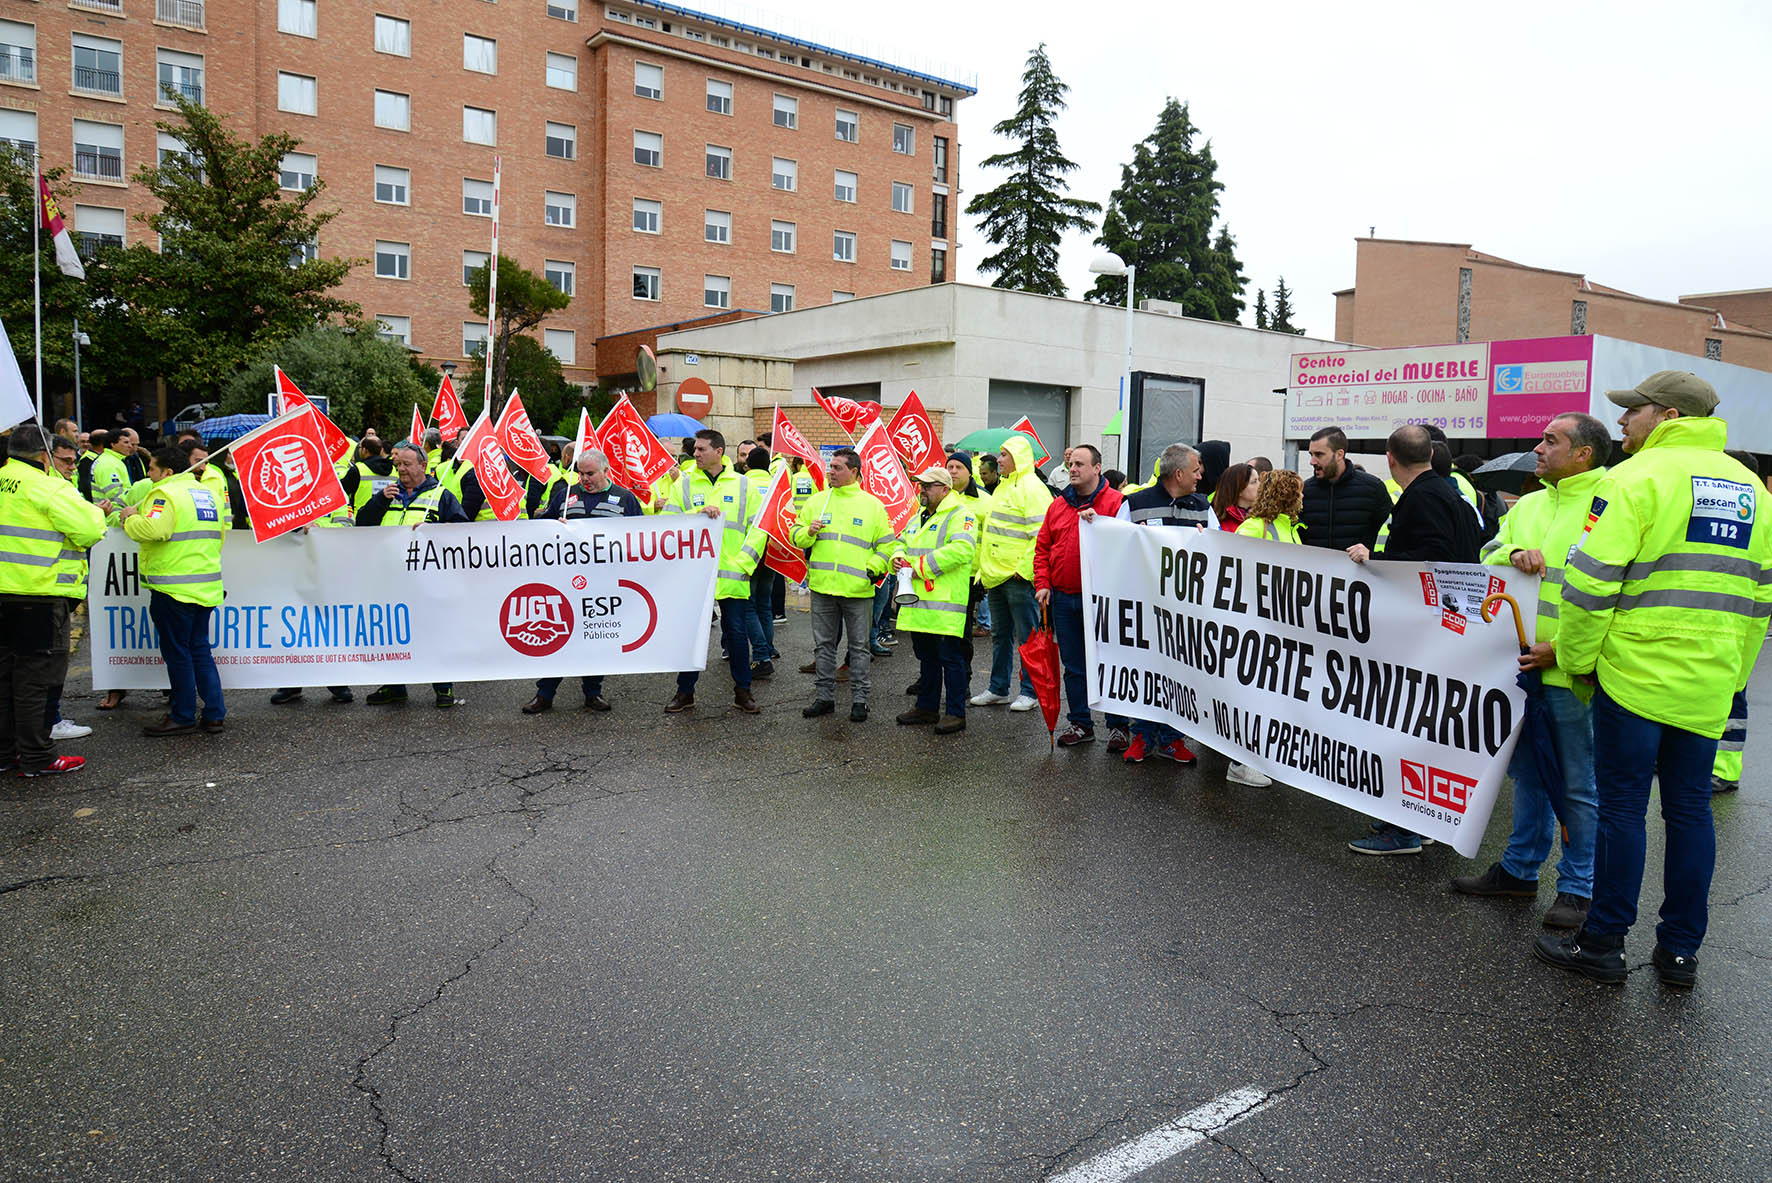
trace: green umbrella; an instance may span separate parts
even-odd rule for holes
[[[955,447],[960,450],[978,453],[997,453],[1011,436],[1019,434],[1028,439],[1034,454],[1034,465],[1039,465],[1049,458],[1049,454],[1035,438],[1024,432],[1019,433],[1008,428],[988,428],[975,431],[956,442]]]

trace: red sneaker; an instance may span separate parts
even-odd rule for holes
[[[1143,734],[1134,733],[1128,746],[1124,751],[1123,760],[1127,763],[1141,763],[1149,753],[1149,747]]]
[[[1191,765],[1197,763],[1197,756],[1178,738],[1156,749],[1158,755],[1162,757],[1184,765]]]
[[[81,769],[86,761],[84,757],[68,755],[55,757],[46,767],[35,770],[18,769],[18,776],[22,778],[33,778],[41,776],[75,772]]]

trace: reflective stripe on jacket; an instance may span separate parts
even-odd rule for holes
[[[855,483],[840,488],[832,487],[807,499],[803,512],[789,532],[792,545],[808,550],[808,586],[815,593],[852,598],[874,595],[874,582],[885,570],[898,542],[883,504]],[[829,517],[828,522],[815,536],[808,527],[811,522]]]
[[[979,578],[984,588],[996,587],[1014,575],[1032,583],[1034,576],[1034,555],[1036,539],[1052,496],[1033,465],[1031,442],[1017,433],[1003,444],[1014,460],[1016,469],[1001,480],[991,494],[990,510],[980,535]]]
[[[766,547],[766,535],[754,526],[763,505],[762,491],[724,457],[718,477],[711,477],[698,466],[679,473],[669,486],[667,499],[659,511],[696,514],[709,507],[720,509],[723,518],[716,588],[716,599],[748,598],[751,593],[749,579]]]
[[[103,512],[80,496],[76,485],[24,460],[13,458],[0,467],[0,593],[15,595],[60,595],[79,600],[85,597],[86,550],[104,536],[105,522]]]
[[[1297,520],[1289,515],[1274,519],[1270,519],[1251,516],[1245,518],[1235,531],[1238,535],[1286,543],[1302,545],[1303,539]]]
[[[955,636],[963,636],[978,532],[978,519],[966,501],[950,492],[927,520],[914,520],[905,536],[900,554],[911,562],[912,583],[919,596],[918,602],[900,607],[897,627],[914,632]]]
[[[1536,612],[1535,642],[1555,641],[1562,609],[1566,562],[1583,532],[1593,494],[1608,470],[1601,468],[1569,476],[1560,482],[1521,497],[1501,520],[1499,532],[1481,551],[1484,564],[1510,567],[1512,555],[1521,550],[1541,550],[1546,568],[1541,580]],[[1571,687],[1571,676],[1559,667],[1541,671],[1544,685]]]
[[[141,512],[128,518],[123,525],[126,534],[141,544],[140,579],[142,586],[183,602],[214,608],[223,601],[221,558],[224,523],[219,500],[186,471],[159,481],[142,504]]]

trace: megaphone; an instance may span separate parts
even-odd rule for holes
[[[897,586],[894,596],[894,602],[901,607],[917,603],[920,598],[914,586],[912,567],[901,567],[897,572]]]

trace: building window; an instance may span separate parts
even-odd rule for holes
[[[574,330],[543,329],[543,347],[563,365],[575,365],[576,349]]]
[[[730,277],[723,276],[705,275],[704,280],[704,307],[724,309],[730,307]]]
[[[948,181],[948,152],[949,142],[946,137],[934,137],[933,142],[934,159],[933,172],[933,180],[944,183]]]
[[[36,25],[9,21],[0,21],[0,82],[34,83],[36,79]]]
[[[546,281],[558,291],[568,296],[575,295],[575,264],[569,261],[547,260],[544,263],[544,274]]]
[[[912,265],[912,246],[911,242],[892,240],[890,250],[890,267],[895,270],[910,270]]]
[[[497,115],[495,111],[465,105],[462,110],[462,138],[466,142],[491,146],[497,144]]]
[[[793,222],[771,221],[771,249],[776,252],[791,253],[795,252],[796,226]]]
[[[932,236],[939,239],[947,239],[948,232],[947,219],[948,195],[944,193],[934,193],[932,197],[932,213],[931,228]]]
[[[573,22],[578,21],[578,0],[547,0],[547,15],[552,18]]]
[[[909,155],[914,155],[914,128],[908,125],[894,123],[893,129],[893,151],[898,154]]]
[[[73,123],[74,161],[74,177],[79,180],[122,181],[124,176],[123,163],[124,129],[118,125],[92,122],[75,119]]]
[[[317,83],[315,78],[280,71],[277,76],[278,86],[278,110],[312,116],[317,114]]]
[[[545,146],[547,156],[570,161],[576,158],[576,127],[569,125],[547,122],[545,126]]]
[[[408,20],[376,13],[373,24],[373,52],[405,57],[411,57],[411,26]]]
[[[293,270],[318,259],[318,246],[317,239],[310,238],[295,245],[292,250],[288,266]]]
[[[733,87],[731,83],[709,79],[707,83],[706,96],[706,109],[710,112],[728,116],[732,114]]]
[[[290,152],[284,155],[280,168],[280,188],[297,192],[307,189],[315,183],[317,172],[317,159],[314,155]]]
[[[651,167],[662,167],[662,135],[655,133],[634,131],[634,160],[636,164]]]
[[[775,94],[773,100],[773,122],[775,126],[790,129],[797,129],[798,121],[798,101],[794,97]]]
[[[497,75],[497,43],[496,39],[463,33],[463,68],[468,71],[491,75]]]
[[[794,310],[795,290],[794,285],[779,284],[771,284],[770,309],[772,313],[788,312]]]
[[[545,194],[544,220],[546,225],[570,228],[576,224],[576,196],[571,194],[548,191]]]
[[[201,164],[183,141],[165,132],[157,132],[157,164],[162,170],[175,163],[180,164],[188,171],[190,175],[201,180],[202,176]]]
[[[707,177],[723,180],[730,180],[732,175],[732,149],[711,144],[706,146],[705,157],[705,169]]]
[[[0,108],[0,145],[10,145],[14,150],[27,156],[36,151],[38,144],[38,121],[36,112]]]
[[[122,94],[122,80],[121,65],[122,43],[118,41],[93,37],[77,33],[72,35],[73,65],[73,88],[84,93],[115,96]]]
[[[636,232],[655,234],[660,232],[662,205],[660,201],[636,198],[633,202],[633,227]]]
[[[79,255],[89,263],[100,249],[108,246],[123,247],[126,218],[124,209],[76,205],[74,209],[74,225],[72,231]]]
[[[578,66],[576,56],[551,53],[546,53],[545,74],[545,82],[548,87],[570,91],[577,91]]]
[[[463,250],[462,255],[462,282],[465,287],[471,285],[475,273],[487,264],[490,258],[489,252]]]
[[[464,178],[462,184],[462,213],[472,216],[491,217],[493,204],[493,184],[489,181]]]
[[[487,323],[482,322],[464,322],[462,328],[462,353],[464,357],[473,357],[483,354],[489,336]]]
[[[381,241],[375,242],[374,263],[376,277],[406,280],[410,278],[410,245],[406,243]]]
[[[891,206],[894,212],[913,213],[913,191],[911,185],[893,181]]]
[[[833,245],[833,256],[836,261],[853,263],[856,259],[857,235],[853,232],[838,230],[834,232]]]
[[[374,123],[376,127],[393,130],[410,131],[410,98],[408,94],[378,90],[374,90]]]
[[[410,205],[409,196],[410,171],[404,168],[376,165],[374,169],[374,200],[378,203],[387,203],[401,205]]]
[[[157,104],[166,105],[170,102],[167,96],[168,90],[198,104],[203,103],[204,60],[202,56],[161,49],[157,51]]]
[[[704,222],[704,240],[711,243],[726,244],[730,243],[732,217],[731,212],[706,210]]]
[[[834,185],[834,195],[836,200],[851,203],[855,203],[857,199],[858,178],[856,173],[837,170],[835,174]]]
[[[383,339],[396,342],[407,347],[411,347],[411,322],[410,317],[381,314],[376,314],[377,326],[377,335]]]
[[[662,66],[640,62],[636,62],[634,69],[635,80],[634,89],[636,96],[659,101],[662,97]]]
[[[938,247],[932,249],[931,258],[931,284],[939,284],[947,281],[947,250]]]
[[[647,267],[633,267],[633,298],[638,300],[657,301],[661,299],[661,273],[659,269]]]
[[[797,187],[797,165],[795,161],[775,157],[772,162],[772,188],[784,191],[794,191]]]
[[[317,0],[278,0],[278,32],[310,38],[317,38]]]
[[[835,135],[837,140],[852,143],[858,142],[859,136],[859,116],[857,112],[839,109],[835,113]]]
[[[831,300],[833,304],[849,301],[855,299],[855,293],[850,291],[839,291],[833,290]]]

